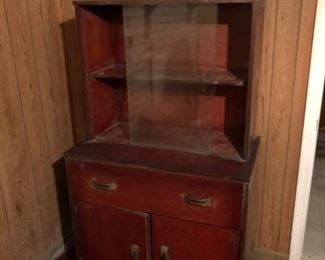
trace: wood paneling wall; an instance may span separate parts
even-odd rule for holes
[[[56,179],[62,172],[55,172],[54,165],[62,156],[63,152],[72,146],[73,140],[69,102],[63,39],[61,2],[53,0],[0,0],[0,152],[0,245],[1,259],[48,259],[51,253],[62,240],[62,236],[58,198]]]
[[[257,96],[258,109],[255,133],[262,137],[261,145],[252,183],[249,210],[248,251],[258,248],[288,254],[290,243],[290,239],[300,150],[309,66],[313,29],[315,17],[316,0],[265,0],[265,6],[263,39],[262,48],[261,69],[259,79],[260,86]]]
[[[77,141],[84,138],[83,98],[80,91],[82,84],[73,7],[71,0],[0,0],[0,178],[0,250],[2,259],[47,259],[51,253],[63,238],[61,228],[56,179],[53,164],[62,157],[63,152],[73,145],[73,135]],[[260,88],[257,94],[258,113],[255,130],[256,135],[262,136],[262,142],[251,188],[247,249],[262,248],[287,254],[289,246],[292,218],[303,118],[316,0],[266,0],[260,77]],[[73,112],[70,117],[71,107]]]

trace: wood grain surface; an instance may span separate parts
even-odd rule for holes
[[[71,0],[37,0],[33,1],[21,0],[0,0],[0,143],[2,148],[0,152],[0,241],[1,257],[5,259],[43,259],[49,255],[58,242],[62,240],[52,165],[73,142],[73,133],[76,140],[82,140],[85,134],[83,110],[82,81],[75,24],[73,4]],[[259,247],[288,254],[292,219],[292,212],[296,182],[306,91],[316,0],[266,0],[261,62],[260,87],[258,91],[256,125],[254,133],[262,136],[261,145],[251,190],[249,218],[248,249]]]
[[[1,164],[0,169],[0,219],[1,223],[0,236],[1,259],[47,259],[63,239],[53,163],[62,157],[63,152],[72,146],[73,142],[63,43],[60,24],[61,16],[59,1],[31,1],[17,0],[13,1],[1,0],[0,5],[0,101],[0,142],[1,146],[0,155]]]
[[[262,137],[260,149],[253,180],[251,186],[247,240],[251,242],[247,243],[247,252],[255,248],[262,248],[273,251],[288,254],[289,251],[293,209],[298,168],[300,149],[307,84],[313,27],[315,16],[316,0],[308,0],[290,1],[284,0],[265,0],[265,10],[261,64],[260,85],[257,95],[257,113],[255,133]]]

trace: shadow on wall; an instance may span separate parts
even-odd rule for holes
[[[77,29],[76,19],[72,19],[65,22],[61,24],[61,30],[64,47],[65,62],[66,68],[67,83],[69,95],[69,100],[71,115],[73,130],[74,142],[78,143],[86,139],[86,130],[85,105],[84,80],[83,78],[79,47],[79,42],[78,38]]]
[[[83,84],[82,71],[79,52],[76,20],[72,19],[65,22],[60,25],[64,48],[65,63],[70,107],[73,131],[74,144],[82,142],[86,138],[86,134],[84,106]],[[68,253],[65,259],[75,259],[74,250],[70,249],[74,247],[73,243],[73,239],[71,215],[72,210],[70,207],[68,186],[64,158],[62,158],[52,165],[54,170],[56,186],[60,215],[61,226],[65,248]]]
[[[71,210],[69,200],[69,193],[68,189],[67,178],[64,159],[62,158],[53,164],[53,167],[55,176],[55,180],[57,192],[60,215],[61,228],[64,240],[65,248],[67,249],[71,247],[72,233]]]

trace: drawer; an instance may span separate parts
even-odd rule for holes
[[[113,205],[121,208],[137,210],[164,216],[174,217],[187,220],[233,228],[241,228],[242,218],[244,188],[244,184],[217,180],[200,176],[196,176],[148,169],[137,167],[118,166],[114,165],[87,162],[76,160],[68,160],[67,165],[70,193],[73,200],[102,204]]]

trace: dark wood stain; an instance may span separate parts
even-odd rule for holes
[[[200,18],[195,28],[198,36],[197,49],[189,53],[183,52],[192,48],[182,46],[181,38],[171,47],[177,49],[164,57],[168,64],[161,76],[154,67],[156,78],[148,79],[142,75],[130,76],[125,48],[130,47],[137,36],[145,40],[149,47],[143,47],[141,55],[149,55],[160,37],[152,37],[155,33],[152,19],[156,6],[163,1],[75,1],[78,20],[86,88],[88,128],[88,141],[74,147],[65,154],[75,231],[75,238],[79,256],[86,260],[110,258],[115,259],[212,259],[216,258],[234,260],[243,258],[244,252],[248,189],[259,144],[259,138],[248,138],[250,116],[253,111],[250,106],[252,90],[251,67],[254,55],[250,52],[252,43],[259,40],[252,37],[252,17],[257,9],[251,6],[261,1],[221,0],[184,1],[168,0],[162,4],[205,4],[228,3],[215,9],[218,13],[219,24],[213,23],[204,17]],[[139,87],[136,106],[141,107],[139,118],[144,129],[144,124],[173,128],[220,131],[225,135],[228,143],[224,147],[218,139],[215,144],[223,147],[219,155],[167,148],[161,148],[132,143],[130,129],[124,140],[112,141],[111,132],[115,125],[132,125],[128,77],[140,84],[148,85],[163,81],[164,91],[163,97],[168,101],[158,107],[146,107],[147,93]],[[136,35],[127,36],[128,28],[123,19],[123,5],[148,5],[143,10],[143,23],[148,25]],[[215,54],[208,55],[210,39],[217,36]],[[231,145],[239,158],[223,156]],[[190,66],[194,61],[200,73],[195,75]],[[165,30],[175,33],[168,20]],[[177,113],[166,113],[173,104]],[[188,23],[192,8],[186,7]],[[190,119],[199,116],[197,127]],[[153,62],[149,59],[149,70],[153,70]],[[218,250],[212,249],[217,244]],[[159,127],[151,127],[157,131]]]

